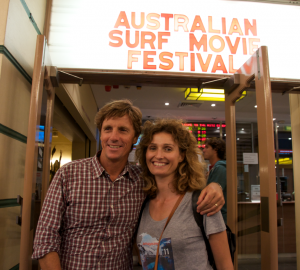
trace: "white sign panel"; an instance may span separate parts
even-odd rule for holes
[[[159,0],[145,1],[135,0],[127,1],[113,0],[109,1],[87,0],[53,0],[49,44],[50,52],[53,64],[59,67],[69,68],[123,70],[162,71],[214,74],[232,74],[249,59],[259,46],[268,45],[271,77],[300,79],[300,74],[297,67],[300,61],[300,37],[298,33],[300,28],[300,6],[294,6],[232,1],[212,0],[188,0],[184,1],[172,0]]]
[[[258,164],[258,153],[243,153],[243,164]]]
[[[260,185],[251,185],[251,200],[252,202],[256,202],[260,201]]]

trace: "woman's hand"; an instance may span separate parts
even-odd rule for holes
[[[212,182],[203,189],[198,199],[197,205],[197,212],[198,212],[202,215],[207,214],[207,216],[209,216],[213,215],[219,211],[223,206],[225,203],[223,192],[219,184]]]

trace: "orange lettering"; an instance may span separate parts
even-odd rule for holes
[[[162,18],[165,18],[165,31],[169,31],[169,19],[172,18],[173,18],[173,14],[169,14],[163,13],[161,15]]]
[[[246,38],[242,38],[243,46],[243,54],[246,55],[247,55],[247,47]]]
[[[157,20],[151,18],[153,17],[158,18],[159,20],[160,16],[161,15],[154,13],[149,13],[146,18],[147,18],[147,19],[149,23],[153,23],[155,25],[151,25],[147,24],[147,28],[152,30],[156,30],[159,29],[160,25],[160,22]]]
[[[237,19],[235,17],[232,21],[229,31],[229,33],[227,34],[232,35],[234,33],[240,33],[238,34],[242,36],[243,34],[242,30]]]
[[[172,58],[173,56],[173,54],[169,52],[161,52],[159,56],[160,61],[169,65],[166,65],[168,66],[160,64],[159,67],[161,69],[166,70],[170,70],[173,68],[173,64],[174,65],[172,60],[164,57],[168,57]]]
[[[141,55],[141,51],[139,51],[129,50],[128,53],[128,62],[127,67],[128,69],[132,69],[132,62],[138,62],[138,58],[137,57],[133,57],[133,55]]]
[[[196,53],[198,60],[199,63],[202,71],[205,72],[207,72],[212,56],[212,54],[209,54],[207,58],[206,62],[204,62],[200,53]]]
[[[249,38],[249,54],[251,55],[258,49],[258,45],[252,43],[256,42],[260,42],[260,39],[256,38]]]
[[[135,12],[132,12],[131,15],[131,22],[132,26],[136,29],[140,29],[144,26],[145,20],[145,14],[146,13],[142,12],[141,13],[140,25],[137,25],[135,21],[136,21],[135,16]]]
[[[248,19],[244,19],[245,29],[245,35],[248,35],[249,33],[249,29],[252,32],[253,36],[257,36],[257,32],[256,21],[257,20],[253,19],[253,24],[251,25]]]
[[[220,33],[220,30],[216,30],[212,28],[212,16],[209,16],[208,19],[209,30],[207,31],[210,33]]]
[[[114,41],[117,41],[117,43],[112,43],[110,40],[109,44],[110,46],[115,47],[120,47],[123,43],[123,41],[121,37],[115,36],[113,35],[117,34],[122,36],[122,34],[123,32],[119,30],[113,30],[109,32],[109,38]]]
[[[174,30],[177,31],[178,31],[179,27],[182,27],[185,32],[189,32],[187,26],[187,25],[189,21],[188,17],[184,15],[176,14],[175,13],[174,20]],[[179,21],[179,20],[183,20],[184,21]]]
[[[225,47],[225,43],[222,37],[218,36],[219,35],[215,35],[211,37],[209,41],[209,45],[212,51],[216,52],[220,52],[223,51],[224,47]],[[213,43],[214,39],[215,41],[216,39],[220,41],[221,45],[219,49],[218,47],[218,49],[214,47]]]
[[[193,53],[190,54],[190,59],[191,71],[195,71],[195,54]]]
[[[229,73],[234,73],[238,70],[236,69],[234,69],[233,66],[233,55],[229,55]]]
[[[151,49],[155,49],[154,42],[156,38],[155,34],[151,32],[147,32],[143,31],[141,33],[141,48],[144,49],[145,49],[145,44],[148,43],[150,45]],[[150,39],[146,39],[146,36],[151,36],[151,38]]]
[[[211,72],[214,73],[218,70],[222,71],[224,73],[228,73],[223,60],[221,55],[217,55],[215,61]]]
[[[226,34],[226,18],[222,17],[222,34]]]
[[[175,52],[175,56],[178,56],[179,58],[179,70],[183,71],[184,69],[184,57],[187,57],[188,55],[188,53],[186,52]]]
[[[194,46],[196,46],[197,50],[198,50],[198,52],[203,45],[203,51],[206,52],[207,52],[207,35],[204,35],[204,33],[199,41],[198,42],[196,38],[193,33],[192,35],[190,32],[189,36],[190,46],[190,51],[194,51]]]
[[[241,37],[237,37],[234,45],[233,46],[230,39],[227,35],[225,38],[229,47],[231,54],[236,54],[237,49],[239,44],[240,38]]]
[[[168,39],[165,39],[162,37],[166,36],[170,36],[170,32],[158,32],[158,49],[162,49],[162,43],[167,43],[168,41]]]
[[[150,62],[154,62],[154,58],[150,58],[147,56],[152,55],[156,55],[156,52],[154,51],[144,51],[143,54],[143,69],[156,69],[156,65],[151,65],[147,64]]]
[[[118,28],[120,26],[124,26],[128,29],[130,29],[129,23],[126,15],[125,11],[121,11],[114,27],[114,28]]]
[[[199,30],[203,32],[204,33],[206,33],[206,31],[200,16],[198,15],[196,15],[191,29],[190,32],[194,32],[195,30]]]
[[[130,48],[134,48],[138,46],[139,42],[139,31],[135,31],[135,41],[132,45],[130,42],[130,30],[126,30],[126,45]]]

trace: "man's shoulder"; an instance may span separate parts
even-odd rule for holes
[[[68,163],[67,163],[60,168],[60,170],[65,171],[71,170],[80,167],[85,167],[91,165],[93,161],[94,157],[90,157],[88,158],[80,159],[72,161]]]
[[[226,160],[219,160],[219,162],[218,160],[214,166],[214,169],[221,168],[225,169],[226,171]]]
[[[139,174],[142,170],[140,165],[137,165],[129,164],[130,169],[136,172],[139,172]]]
[[[139,181],[141,180],[140,176],[141,172],[142,171],[140,166],[139,165],[135,165],[129,164],[129,168],[131,173],[131,177]]]

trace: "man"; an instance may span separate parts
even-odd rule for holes
[[[221,211],[225,224],[227,224],[227,199],[226,176],[226,163],[225,159],[226,145],[222,139],[218,138],[211,138],[206,141],[205,149],[204,147],[203,152],[204,159],[209,160],[210,164],[207,183],[208,184],[215,182],[219,184],[222,187],[225,199],[225,203],[221,210]]]
[[[129,164],[128,157],[131,150],[141,132],[142,112],[128,100],[119,100],[106,104],[97,114],[95,119],[100,135],[102,150],[97,153],[95,157],[74,161],[62,167],[56,174],[47,193],[39,220],[34,246],[34,252],[32,258],[39,259],[42,270],[63,269],[67,270],[84,269],[127,270],[132,268],[132,240],[136,227],[141,206],[145,198],[143,191],[143,181],[139,178],[140,168]],[[220,188],[216,184],[212,184],[202,191],[199,200],[199,210],[210,215],[216,213],[225,202]]]

